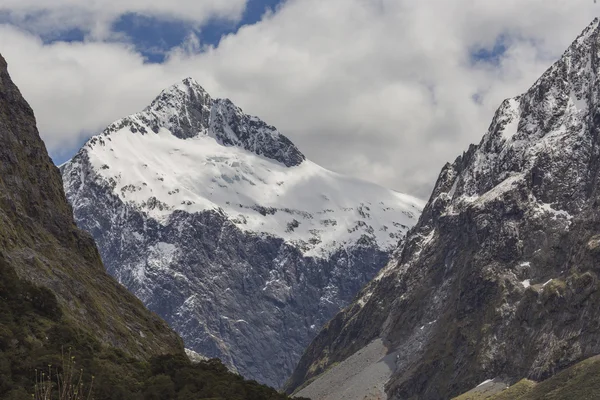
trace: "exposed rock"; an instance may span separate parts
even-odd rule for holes
[[[596,19],[552,67],[525,94],[505,101],[498,110],[487,133],[478,146],[473,146],[453,163],[444,167],[429,201],[417,225],[409,233],[393,260],[361,293],[356,300],[325,327],[305,352],[286,388],[291,391],[321,374],[335,363],[341,363],[379,337],[390,344],[390,352],[399,351],[393,374],[386,386],[388,397],[394,399],[441,399],[456,396],[488,379],[496,378],[510,384],[524,378],[542,380],[582,359],[600,353],[600,294],[597,245],[600,219],[598,183],[600,162],[599,136],[600,130],[600,28]]]
[[[76,222],[96,239],[107,270],[171,325],[185,339],[186,347],[208,357],[217,357],[244,376],[280,388],[317,331],[356,295],[389,259],[390,252],[419,215],[422,208],[418,200],[369,183],[332,173],[305,159],[288,139],[257,118],[248,116],[227,100],[212,100],[197,83],[187,80],[164,91],[145,111],[113,123],[103,134],[93,137],[72,160],[61,167],[67,195],[74,208]]]

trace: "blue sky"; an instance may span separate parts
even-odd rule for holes
[[[162,63],[165,59],[165,52],[179,45],[192,33],[197,35],[203,45],[218,46],[220,39],[225,35],[235,33],[240,27],[257,23],[267,11],[275,11],[284,0],[248,0],[241,20],[235,22],[214,18],[205,23],[198,29],[194,23],[171,19],[143,15],[136,13],[127,13],[120,16],[112,25],[112,32],[124,35],[127,41],[135,45],[137,51],[145,56],[148,63]],[[61,32],[43,35],[44,43],[51,43],[61,41],[73,42],[84,40],[85,34],[81,29],[76,28]]]
[[[502,33],[496,37],[493,45],[486,47],[485,46],[473,48],[470,52],[471,56],[471,61],[474,63],[483,62],[495,65],[497,66],[500,62],[503,56],[506,52],[508,48],[508,42],[510,41],[510,37],[506,34]]]

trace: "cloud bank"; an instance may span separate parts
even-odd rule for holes
[[[185,42],[170,51],[163,64],[148,63],[131,42],[116,39],[110,30],[111,22],[127,12],[194,23],[201,29],[211,19],[239,20],[246,5],[243,0],[193,1],[91,1],[75,8],[71,0],[49,0],[42,11],[35,0],[0,0],[0,10],[11,16],[0,27],[0,51],[8,61],[11,74],[35,110],[42,135],[55,159],[70,156],[85,138],[102,130],[109,122],[144,108],[162,89],[187,76],[195,77],[214,97],[228,97],[247,112],[259,116],[295,141],[309,158],[330,169],[370,180],[426,199],[440,169],[483,135],[502,99],[523,93],[600,12],[600,8],[590,0],[517,0],[492,1],[460,0],[288,0],[256,24],[243,26],[237,32],[223,37],[217,46],[202,45],[202,34],[191,34]],[[42,32],[66,30],[66,26],[85,30],[85,41],[45,43]],[[52,15],[42,25],[36,15]]]

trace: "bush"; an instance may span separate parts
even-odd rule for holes
[[[122,350],[104,345],[91,335],[64,318],[59,305],[52,292],[20,279],[0,254],[0,399],[31,400],[33,393],[40,399],[65,400],[86,399],[88,395],[95,400],[160,400],[164,399],[185,400],[197,399],[230,400],[284,400],[290,398],[266,386],[253,381],[246,381],[241,376],[231,373],[217,358],[193,365],[184,353],[157,357],[145,362],[130,358]],[[67,386],[72,390],[65,392],[61,391]],[[42,378],[39,371],[45,371]]]

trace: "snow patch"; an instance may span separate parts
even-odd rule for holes
[[[449,192],[447,193],[450,198],[452,198],[456,192],[457,187],[458,183],[458,178],[459,177],[455,178],[454,182]]]
[[[489,383],[493,382],[493,379],[489,379],[484,381],[478,385],[476,386],[479,387],[480,387]]]
[[[568,213],[567,211],[561,210],[555,210],[550,204],[542,203],[538,203],[538,207],[541,211],[552,214],[552,219],[556,220],[560,217],[570,221],[573,219],[573,216]]]
[[[571,92],[570,99],[571,103],[574,108],[578,111],[580,111],[587,112],[589,108],[588,103],[585,97],[583,96],[582,95],[580,99],[578,99],[576,94],[572,93]]]
[[[415,198],[389,190],[374,184],[329,171],[309,161],[290,167],[236,146],[224,146],[211,136],[203,135],[182,140],[163,127],[155,134],[148,126],[146,134],[134,134],[126,127],[110,134],[110,141],[103,140],[103,145],[84,146],[94,169],[100,178],[114,187],[113,191],[123,202],[139,207],[162,224],[168,224],[170,215],[177,209],[191,213],[213,210],[224,212],[231,221],[244,231],[274,235],[301,249],[308,256],[325,257],[340,247],[353,244],[364,236],[371,238],[384,250],[393,248],[406,231],[415,224],[425,203]],[[100,135],[89,140],[105,138]]]
[[[514,98],[508,99],[508,104],[505,112],[509,120],[505,124],[501,131],[501,136],[505,141],[509,140],[517,133],[520,120],[520,110],[519,112],[520,105],[518,100]]]
[[[510,191],[514,188],[515,184],[519,182],[524,178],[524,174],[521,173],[510,176],[493,188],[486,192],[480,196],[462,196],[463,201],[468,202],[473,202],[478,205],[482,205],[488,202],[501,197],[505,193]]]
[[[423,248],[427,246],[433,239],[435,235],[435,229],[432,229],[430,233],[426,236],[423,239],[421,243],[421,248]]]

